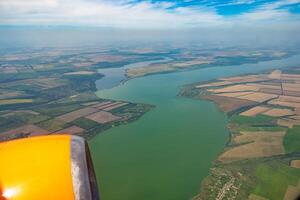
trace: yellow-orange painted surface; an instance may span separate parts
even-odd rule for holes
[[[0,199],[11,200],[74,200],[71,171],[71,156],[70,154],[71,136],[65,135],[55,135],[53,136],[45,136],[14,140],[12,141],[0,143],[0,193],[2,193],[2,197]]]

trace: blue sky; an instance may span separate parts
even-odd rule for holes
[[[176,0],[172,1],[168,0],[153,0],[152,3],[170,3],[175,5],[170,7],[170,9],[175,9],[179,7],[207,7],[208,9],[212,9],[216,10],[218,14],[225,16],[236,15],[253,11],[260,8],[264,6],[270,5],[278,3],[278,4],[283,3],[275,9],[280,9],[290,11],[295,10],[294,8],[298,7],[299,9],[300,2],[298,1],[289,1],[267,0],[226,0],[228,1],[220,0],[214,0],[210,1],[206,0]],[[133,4],[143,2],[140,0],[138,1],[132,1]],[[300,12],[298,9],[297,12]]]
[[[204,27],[224,27],[240,25],[278,25],[286,24],[298,26],[300,22],[300,0],[201,0],[104,0],[4,0],[0,1],[0,25],[78,25],[108,27],[135,28],[156,28],[160,29],[169,28]]]

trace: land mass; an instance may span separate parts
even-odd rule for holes
[[[204,99],[212,101],[216,103],[220,110],[228,114],[228,128],[230,132],[230,138],[224,150],[214,162],[209,175],[203,182],[199,194],[194,197],[193,200],[208,199],[215,199],[220,200],[224,199],[279,200],[295,200],[300,194],[300,83],[300,67],[296,67],[283,70],[275,70],[269,73],[261,74],[253,74],[235,77],[223,78],[207,83],[198,83],[186,86],[182,90],[180,94],[187,97],[199,99]]]
[[[245,50],[245,53],[217,49],[205,50],[169,49],[160,51],[148,49],[136,50],[123,49],[114,50],[93,48],[89,49],[68,49],[52,49],[22,50],[16,53],[6,53],[0,55],[0,141],[18,138],[40,135],[70,133],[89,138],[109,128],[135,120],[154,107],[150,105],[98,98],[95,94],[96,88],[95,81],[103,77],[97,71],[102,68],[121,67],[130,63],[156,59],[171,58],[171,62],[162,65],[175,66],[176,70],[192,69],[198,67],[256,62],[266,59],[279,59],[293,54],[293,52],[270,51],[266,50],[262,53]],[[200,193],[196,198],[205,199],[213,199],[236,198],[245,199],[249,197],[276,199],[271,193],[273,188],[264,183],[278,183],[278,197],[282,197],[289,187],[292,192],[297,186],[299,174],[298,168],[300,161],[297,151],[299,144],[293,142],[298,141],[297,116],[298,109],[294,108],[297,102],[294,98],[298,98],[298,79],[292,80],[293,76],[300,73],[297,68],[293,71],[285,72],[276,71],[262,76],[254,75],[240,78],[240,80],[219,80],[209,86],[197,84],[186,88],[182,94],[190,97],[211,99],[218,103],[223,110],[230,116],[230,128],[232,132],[232,138],[225,151],[216,162],[210,176],[205,180]],[[241,87],[236,91],[212,91],[229,86]],[[285,105],[268,104],[272,102],[284,102]],[[246,116],[259,111],[262,113],[253,116]],[[276,96],[290,97],[287,101]],[[147,74],[161,73],[159,69]],[[261,84],[265,87],[251,85],[246,84]],[[277,174],[273,180],[273,173]]]
[[[127,78],[132,78],[154,74],[161,73],[168,73],[178,71],[195,69],[200,68],[217,66],[236,65],[244,64],[249,63],[258,63],[258,62],[271,60],[280,59],[290,56],[295,53],[291,51],[269,50],[249,50],[247,49],[243,50],[229,49],[231,50],[216,49],[213,51],[204,50],[200,51],[196,51],[192,53],[186,52],[181,54],[177,54],[171,57],[171,61],[166,63],[158,63],[152,64],[148,66],[144,66],[135,68],[131,68],[126,70],[126,74]]]
[[[159,51],[155,49],[125,48],[113,49],[90,48],[38,48],[14,50],[3,51],[0,55],[0,141],[23,137],[27,137],[36,135],[68,133],[79,135],[89,138],[98,133],[111,127],[137,119],[153,107],[149,105],[101,99],[95,95],[96,88],[95,81],[100,79],[104,76],[98,73],[99,69],[115,67],[121,67],[127,64],[155,59],[170,58],[170,62],[153,64],[147,67],[134,68],[128,69],[127,76],[131,78],[156,73],[169,72],[179,69],[192,69],[196,67],[211,66],[215,64],[222,65],[247,62],[255,62],[263,60],[278,59],[292,55],[296,52],[288,49],[266,50],[250,50],[246,48],[232,49],[176,49],[161,47]]]
[[[79,135],[88,139],[97,134],[109,128],[136,120],[153,107],[150,105],[105,99],[101,99],[95,95],[96,88],[95,81],[104,77],[97,72],[98,67],[93,66],[97,63],[101,63],[110,60],[120,61],[126,57],[94,53],[76,53],[69,55],[55,51],[39,53],[25,53],[9,54],[1,57],[0,68],[0,141],[39,135],[58,134],[70,134]]]

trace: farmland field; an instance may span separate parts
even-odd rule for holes
[[[18,49],[10,48],[0,51],[0,81],[1,101],[6,102],[18,99],[32,99],[32,102],[0,105],[0,141],[39,135],[68,133],[81,136],[88,140],[90,146],[101,193],[101,198],[110,200],[129,199],[155,199],[174,200],[191,199],[199,194],[201,184],[214,168],[221,171],[220,191],[215,189],[213,194],[226,197],[237,194],[247,199],[254,186],[252,180],[256,163],[251,159],[245,161],[243,156],[249,157],[250,153],[240,156],[235,163],[220,163],[217,159],[225,149],[249,144],[251,149],[257,150],[252,159],[269,164],[268,155],[278,163],[282,155],[287,166],[291,157],[286,158],[280,141],[290,127],[278,126],[278,119],[284,119],[293,125],[297,115],[269,117],[260,112],[253,119],[243,118],[239,114],[255,106],[264,106],[279,109],[289,109],[297,114],[296,109],[266,103],[269,99],[282,94],[277,82],[268,82],[281,76],[281,72],[263,75],[263,70],[276,69],[280,66],[287,67],[299,63],[299,56],[289,49],[272,49],[240,47],[225,48],[219,45],[212,47],[195,44],[187,48],[180,45],[161,43],[157,46],[149,44],[149,49],[140,48],[145,44],[121,44],[114,40],[112,46],[102,43],[97,46],[92,45],[60,47],[60,43],[52,47],[41,47]],[[219,108],[213,103],[203,100],[185,98],[179,94],[184,85],[195,83],[201,87],[193,89],[198,98],[205,96],[218,104],[224,102]],[[244,133],[235,139],[244,141],[235,143],[228,141],[231,132],[237,136],[239,132]],[[288,89],[283,95],[297,94],[295,87],[285,85]],[[133,77],[126,77],[125,73],[131,70],[144,72]],[[290,85],[297,77],[286,76]],[[212,85],[211,92],[204,91],[207,85]],[[284,99],[291,105],[298,102]],[[210,83],[216,78],[221,78],[215,83]],[[276,132],[270,135],[272,140],[266,136],[271,132]],[[234,92],[229,92],[230,87],[234,87]],[[45,43],[54,38],[48,37]],[[258,138],[255,142],[252,133]],[[235,119],[235,123],[231,123],[231,119]],[[221,193],[228,189],[229,193]],[[204,93],[198,93],[201,88]],[[82,37],[89,40],[93,38]]]
[[[293,93],[286,94],[290,91],[299,92],[300,88],[298,87],[299,75],[287,74],[288,70],[276,70],[258,75],[241,76],[216,80],[216,82],[201,84],[197,83],[186,86],[182,93],[187,96],[197,98],[213,100],[222,110],[226,112],[229,119],[228,127],[230,131],[231,137],[224,150],[219,156],[211,170],[210,174],[202,186],[200,192],[195,199],[221,199],[224,197],[242,199],[270,199],[275,200],[285,199],[287,200],[294,199],[300,195],[300,188],[298,184],[300,180],[300,170],[298,167],[298,162],[300,150],[300,136],[298,104],[298,95]],[[238,101],[237,99],[250,100],[256,103],[250,104],[236,104],[234,109],[222,109],[232,102]],[[209,96],[223,96],[223,99],[207,98]],[[278,90],[278,84],[281,84],[280,91],[275,94],[273,89]],[[220,82],[226,81],[226,84],[218,84]],[[215,182],[219,183],[214,185],[210,183]],[[285,85],[281,82],[289,82]],[[297,69],[300,67],[295,67],[292,69]],[[253,81],[257,83],[250,83]],[[231,82],[230,86],[227,85]]]
[[[286,152],[288,153],[300,151],[300,126],[297,126],[288,130],[283,142],[285,149]]]
[[[0,105],[4,105],[15,104],[32,103],[34,101],[31,99],[9,99],[5,100],[0,100]]]
[[[275,164],[272,166],[270,166],[262,164],[258,166],[255,172],[255,175],[258,179],[256,187],[254,189],[253,193],[273,200],[281,200],[283,199],[288,186],[291,185],[295,186],[298,184],[300,177],[300,169],[291,168],[291,167],[278,163],[280,164]]]

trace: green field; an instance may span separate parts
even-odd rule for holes
[[[40,112],[40,113],[54,117],[70,112],[80,108],[81,107],[80,104],[76,103],[70,104],[65,103],[67,104],[49,104],[46,106],[41,106],[36,108],[35,111]]]
[[[257,180],[257,183],[253,191],[254,194],[267,198],[271,200],[282,200],[287,189],[288,185],[292,185],[296,186],[297,185],[300,178],[300,169],[293,168],[288,166],[288,165],[278,162],[273,162],[270,164],[262,164],[258,165],[255,172],[255,176]]]
[[[300,126],[295,126],[295,127],[288,130],[287,133],[284,138],[283,143],[286,153],[289,153],[296,152],[300,151]]]
[[[6,99],[4,100],[0,100],[0,105],[4,105],[19,104],[27,103],[31,103],[34,101],[31,99]]]
[[[29,113],[23,112],[19,112],[21,113],[13,113],[5,117],[7,119],[13,121],[19,121],[25,124],[25,123],[29,123],[32,124],[40,122],[50,118],[44,115],[39,114],[37,115]]]
[[[281,131],[286,131],[287,129],[288,128],[277,126],[241,126],[237,129],[239,129],[239,131],[255,131],[253,132],[258,131],[272,131],[276,132]]]
[[[269,116],[263,115],[257,115],[253,117],[238,115],[233,115],[230,120],[231,123],[233,123],[245,125],[250,124],[254,125],[267,124],[272,124],[272,120],[273,122],[275,118]]]
[[[52,120],[44,121],[42,122],[37,125],[49,131],[55,132],[56,131],[66,128],[66,125],[62,122],[54,119],[50,119]]]
[[[98,127],[102,126],[98,123],[89,119],[85,118],[81,117],[83,118],[76,119],[76,120],[72,122],[72,124],[76,124],[75,125],[87,130],[91,129],[95,127]]]
[[[0,115],[0,132],[4,132],[5,131],[13,128],[18,127],[24,124],[22,121],[17,121],[5,118],[6,117],[1,117]]]

